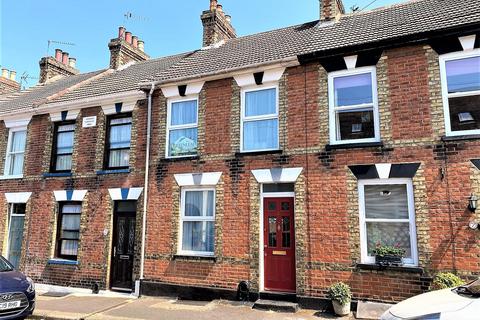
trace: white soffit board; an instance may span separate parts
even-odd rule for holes
[[[75,110],[71,110],[67,111],[67,115],[66,115],[65,119],[62,119],[62,112],[60,112],[50,113],[50,117],[52,122],[55,122],[67,120],[75,120],[77,117],[80,111],[79,109]]]
[[[30,115],[28,116],[23,118],[11,119],[4,119],[5,126],[8,128],[20,127],[24,127],[28,126],[32,116]]]
[[[346,65],[348,70],[355,68],[357,63],[358,55],[354,55],[350,56],[345,56],[344,59]]]
[[[6,196],[7,203],[27,203],[32,193],[33,192],[19,192],[15,193],[5,193],[5,198]]]
[[[388,179],[390,175],[391,165],[392,164],[388,164],[384,163],[386,164],[375,164],[379,178],[382,179]]]
[[[279,67],[281,68],[269,69],[263,71],[264,74],[262,83],[265,83],[278,82],[284,73],[286,68],[284,67]],[[234,78],[238,85],[238,86],[243,87],[256,85],[255,79],[254,77],[254,73],[246,73],[248,74],[243,74],[235,75]]]
[[[213,172],[211,173],[200,173],[178,174],[174,175],[176,181],[178,185],[182,187],[187,186],[212,186],[218,184],[219,181],[222,174],[221,172]]]
[[[473,50],[476,38],[476,35],[468,35],[470,36],[466,36],[460,37],[458,38],[461,44],[464,51],[469,50]]]
[[[258,183],[291,183],[296,182],[303,169],[301,166],[297,168],[278,168],[268,169],[252,170],[252,174],[253,174]]]

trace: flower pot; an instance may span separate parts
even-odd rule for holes
[[[384,266],[402,266],[403,264],[402,257],[400,256],[390,255],[386,255],[382,256],[376,255],[375,257],[375,261],[377,265]]]
[[[349,314],[351,309],[351,302],[346,303],[348,304],[343,305],[338,302],[339,301],[333,300],[332,299],[333,306],[335,313],[336,314],[340,316],[344,316]]]

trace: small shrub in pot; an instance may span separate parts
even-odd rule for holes
[[[342,316],[350,313],[351,305],[351,301],[352,295],[350,289],[348,285],[342,282],[339,282],[332,285],[328,288],[328,296],[332,301],[335,313]]]

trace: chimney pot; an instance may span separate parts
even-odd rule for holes
[[[125,34],[125,41],[130,44],[132,43],[132,33],[128,31],[126,31]]]
[[[132,36],[132,44],[134,48],[138,48],[138,37],[136,36]]]
[[[62,50],[60,49],[55,49],[55,58],[58,62],[62,62]]]
[[[138,42],[138,49],[143,52],[144,52],[144,41],[139,39]]]
[[[225,20],[226,18],[227,22],[231,23],[231,15],[225,15]]]
[[[15,81],[16,81],[16,71],[12,70],[10,72],[10,80]]]
[[[121,26],[120,26],[118,30],[118,38],[121,39],[125,39],[125,27]]]
[[[69,60],[68,65],[73,68],[76,68],[76,58],[69,58]]]
[[[64,65],[68,65],[69,61],[69,53],[65,52],[63,52],[62,55],[62,62]]]
[[[221,4],[217,4],[216,10],[220,13],[223,13],[223,6]]]
[[[2,77],[4,78],[8,78],[8,73],[9,73],[8,69],[4,68],[2,68]]]
[[[217,8],[218,1],[216,0],[210,0],[210,11],[212,11],[212,12],[216,10]]]

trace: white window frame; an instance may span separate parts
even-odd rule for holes
[[[197,251],[183,250],[183,221],[202,222],[214,222],[214,238],[216,238],[216,230],[215,226],[216,220],[216,192],[215,187],[209,186],[204,187],[184,187],[181,189],[180,212],[179,232],[178,241],[178,246],[177,251],[179,255],[191,256],[210,257],[215,256],[215,250],[216,248],[214,244],[213,252],[203,251]],[[185,216],[185,200],[186,192],[191,191],[204,191],[203,199],[203,209],[206,213],[208,202],[208,192],[204,192],[207,191],[213,191],[213,197],[214,201],[213,208],[213,215],[211,216],[189,217]]]
[[[241,93],[241,112],[240,135],[240,152],[244,153],[279,150],[280,138],[280,130],[279,107],[279,88],[278,84],[267,84],[261,85],[249,86],[242,88]],[[265,120],[275,120],[275,118],[278,122],[277,137],[277,145],[272,148],[262,149],[246,150],[244,146],[244,123]],[[271,114],[256,116],[245,116],[245,111],[246,93],[265,90],[269,89],[275,89],[276,91],[275,113]]]
[[[449,98],[460,97],[472,96],[476,95],[480,95],[480,90],[467,92],[456,93],[448,94],[448,86],[446,70],[446,62],[456,60],[475,57],[480,57],[480,49],[474,49],[472,50],[456,52],[445,54],[439,56],[441,83],[442,97],[444,114],[445,128],[445,132],[446,136],[456,136],[467,135],[480,134],[480,129],[472,130],[452,131],[451,128],[450,117],[449,102]]]
[[[361,262],[367,264],[375,264],[375,256],[368,256],[367,243],[367,239],[366,222],[370,221],[381,222],[409,222],[411,253],[412,257],[403,259],[403,263],[408,266],[418,266],[418,260],[417,237],[416,228],[415,211],[413,187],[413,183],[411,179],[399,178],[392,178],[388,179],[376,179],[358,180],[359,206],[360,239],[361,245]],[[365,192],[364,187],[367,185],[406,185],[409,217],[408,219],[367,219],[365,213]]]
[[[166,135],[166,139],[165,158],[182,158],[195,156],[195,154],[188,155],[172,156],[169,155],[170,130],[186,129],[190,129],[197,128],[197,155],[198,153],[198,128],[199,106],[199,99],[198,95],[190,95],[185,97],[177,98],[169,98],[167,104],[167,116]],[[171,113],[172,103],[185,102],[187,101],[196,101],[197,109],[197,113],[196,122],[191,124],[181,125],[171,125]]]
[[[337,71],[328,73],[328,88],[329,110],[329,126],[330,144],[335,145],[357,143],[363,143],[380,142],[380,119],[378,105],[378,94],[376,70],[376,66],[369,66],[352,69]],[[356,75],[365,74],[370,72],[372,81],[372,103],[347,106],[335,107],[335,93],[334,82],[335,78]],[[336,111],[343,111],[360,109],[369,107],[373,107],[374,129],[375,136],[372,138],[357,139],[341,140],[337,140],[337,135],[339,127],[337,127],[337,116]]]
[[[7,145],[5,161],[4,174],[3,178],[9,179],[22,178],[23,176],[23,171],[25,163],[25,155],[27,144],[26,146],[27,134],[27,127],[11,127],[13,128],[9,128]],[[23,151],[23,152],[12,152],[10,151],[11,149],[13,137],[13,133],[17,132],[21,132],[19,131],[25,131],[26,135],[25,136],[25,147]],[[9,170],[11,163],[13,154],[21,154],[23,153],[24,157],[24,161],[22,169],[22,174],[16,175],[11,175],[9,174]]]
[[[7,242],[6,249],[7,249],[5,257],[8,259],[10,258],[10,245],[11,245],[10,241],[11,229],[11,225],[12,217],[21,216],[25,218],[26,214],[26,211],[22,214],[14,214],[14,206],[18,204],[23,204],[21,203],[8,203],[8,229]],[[24,227],[23,231],[25,234],[25,224]],[[23,234],[22,236],[22,242],[23,240]]]

